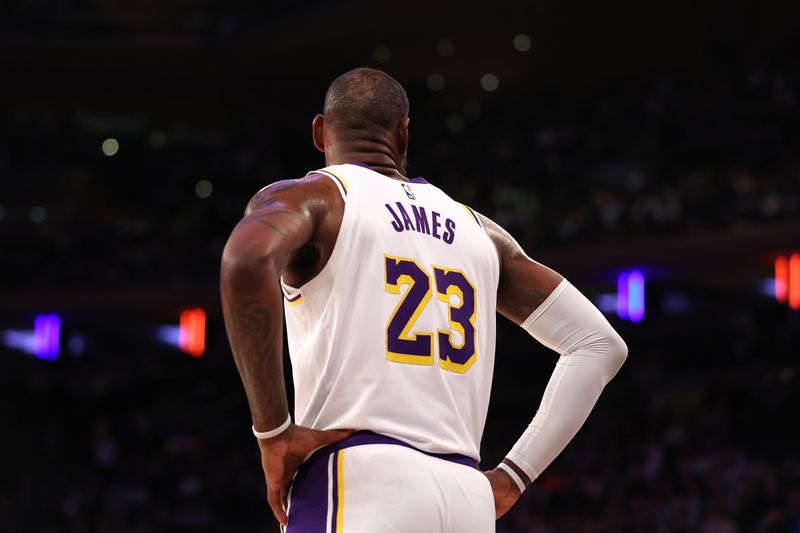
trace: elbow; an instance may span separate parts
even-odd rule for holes
[[[264,281],[276,272],[274,258],[268,253],[255,253],[251,250],[237,250],[227,246],[224,251],[221,259],[220,278],[223,292],[228,291],[236,293],[253,293],[260,290]]]
[[[608,371],[606,383],[612,379],[623,365],[627,358],[628,354],[628,349],[627,345],[620,335],[611,328],[606,338],[607,342],[607,357]]]

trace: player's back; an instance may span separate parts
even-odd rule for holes
[[[499,272],[497,255],[476,214],[424,180],[397,181],[358,165],[336,165],[319,171],[337,182],[345,201],[344,214],[335,247],[324,269],[313,279],[298,289],[284,285],[287,328],[295,390],[295,422],[314,429],[349,428],[372,431],[402,440],[425,452],[458,453],[478,459],[479,445],[488,406],[494,360],[496,295]]]

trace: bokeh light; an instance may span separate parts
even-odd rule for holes
[[[119,142],[114,138],[108,138],[103,141],[101,148],[104,155],[111,157],[117,154],[119,150]]]
[[[429,89],[436,92],[441,91],[445,86],[445,81],[444,77],[440,74],[432,74],[427,78],[426,82]]]
[[[390,48],[386,46],[379,46],[374,49],[373,54],[373,59],[379,63],[387,63],[391,60],[392,56],[392,52]]]
[[[452,132],[457,133],[462,131],[465,129],[466,123],[464,119],[461,115],[457,114],[453,114],[447,117],[446,124],[448,129]]]
[[[31,221],[37,224],[43,223],[47,218],[48,213],[46,209],[42,206],[35,206],[30,209],[30,217]]]
[[[159,130],[155,130],[149,135],[148,141],[151,147],[155,149],[159,149],[163,148],[166,144],[167,138],[165,132]]]
[[[532,44],[531,38],[527,35],[523,34],[519,34],[513,38],[513,45],[514,49],[520,52],[527,52],[531,50]]]
[[[499,81],[497,76],[491,73],[487,73],[482,76],[480,80],[480,84],[483,89],[488,92],[492,92],[498,89],[499,85]]]
[[[195,188],[195,192],[198,197],[204,199],[209,198],[213,191],[213,185],[210,181],[206,180],[201,180],[196,183]]]
[[[452,56],[455,52],[455,45],[453,41],[449,39],[443,39],[438,41],[436,47],[437,52],[442,56],[448,57]]]

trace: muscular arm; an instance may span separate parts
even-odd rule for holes
[[[496,248],[500,264],[500,277],[498,289],[497,310],[504,316],[519,325],[541,304],[563,279],[561,275],[530,258],[510,234],[490,219],[481,215],[481,221],[486,231]]]
[[[246,392],[254,427],[262,432],[281,425],[286,420],[288,411],[282,364],[282,296],[278,280],[299,250],[314,238],[326,207],[326,199],[330,197],[328,185],[318,178],[306,178],[301,180],[289,180],[273,184],[257,193],[247,206],[244,217],[234,229],[224,249],[221,267],[221,292],[225,324],[234,359]]]
[[[591,302],[557,273],[529,258],[511,236],[490,220],[483,218],[484,225],[497,250],[500,263],[500,275],[497,306],[499,312],[522,327],[537,340],[561,355],[546,389],[538,411],[529,426],[500,465],[503,476],[496,469],[489,476],[495,490],[498,517],[514,504],[521,490],[540,474],[573,438],[592,410],[604,387],[618,371],[627,356],[625,343]],[[507,476],[519,480],[510,494]]]
[[[490,219],[481,215],[481,220],[486,231],[496,248],[500,264],[500,276],[498,288],[497,311],[516,324],[519,325],[539,307],[563,279],[561,275],[549,268],[531,259],[517,242],[507,231]],[[515,471],[527,486],[531,481],[530,477],[512,461],[506,458],[502,461]]]
[[[243,219],[232,232],[223,253],[221,269],[221,291],[225,324],[233,354],[247,397],[255,430],[263,432],[280,427],[287,419],[288,407],[283,376],[282,357],[283,308],[279,277],[285,273],[297,275],[292,279],[300,284],[317,274],[327,260],[341,221],[342,204],[337,189],[327,177],[310,176],[299,180],[278,182],[257,193],[248,205]],[[258,438],[270,507],[281,524],[287,524],[286,500],[291,480],[305,457],[313,450],[347,437],[352,430],[331,430],[321,431],[290,424],[283,431],[269,438]],[[300,275],[296,271],[298,254],[301,250],[313,252],[304,256]]]

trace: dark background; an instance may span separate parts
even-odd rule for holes
[[[630,356],[579,435],[498,525],[499,532],[624,531],[800,531],[800,456],[798,439],[800,314],[769,296],[774,259],[800,250],[800,11],[796,3],[759,1],[442,3],[414,1],[395,4],[354,1],[4,0],[0,6],[0,330],[31,330],[36,313],[57,312],[63,321],[60,358],[48,363],[0,343],[0,531],[274,531],[246,406],[222,327],[217,284],[220,250],[252,193],[273,180],[298,177],[325,164],[310,142],[310,123],[332,78],[356,65],[383,68],[405,85],[411,99],[412,137],[408,172],[425,178],[507,227],[534,257],[561,272],[598,303],[616,293],[616,275],[634,267],[646,274],[646,316],[639,324],[608,316],[629,344]],[[499,322],[496,379],[484,441],[483,468],[500,460],[533,415],[556,358],[502,318]],[[177,323],[181,309],[200,306],[208,313],[207,350],[195,359],[155,339],[157,327]],[[106,138],[117,139],[120,150],[109,158],[100,148]],[[490,92],[480,86],[485,74],[495,74],[499,86]],[[529,36],[530,50],[515,50],[514,37]]]

